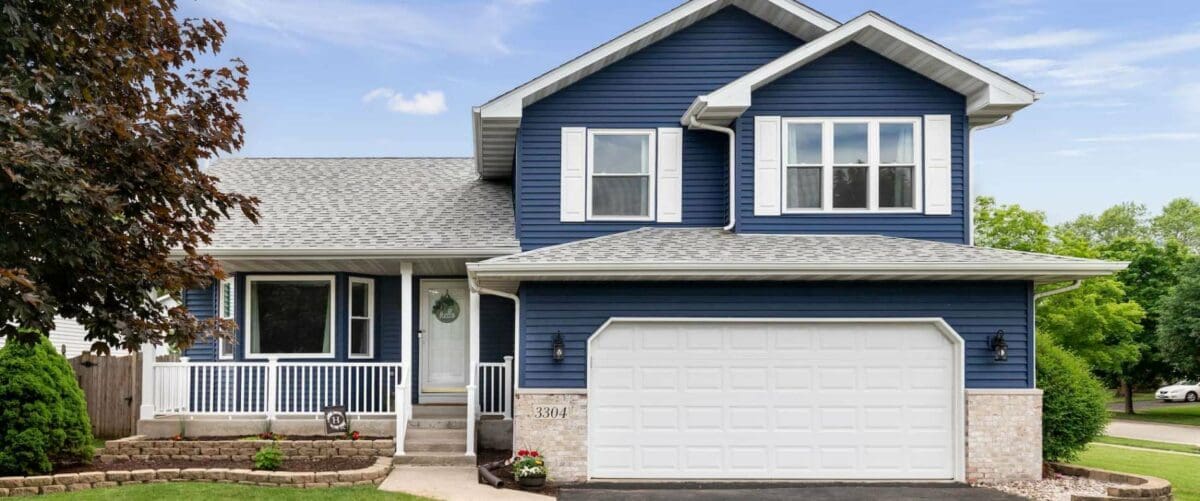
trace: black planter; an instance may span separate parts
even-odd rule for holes
[[[544,488],[546,477],[544,476],[526,476],[520,478],[517,480],[518,484],[521,488],[529,490]]]

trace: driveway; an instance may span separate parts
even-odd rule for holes
[[[1105,434],[1111,436],[1126,438],[1164,442],[1194,445],[1200,446],[1200,426],[1179,425],[1143,422],[1114,419],[1108,423]]]
[[[582,486],[562,488],[557,499],[571,501],[595,501],[621,499],[633,499],[651,501],[676,501],[756,500],[779,501],[801,499],[819,501],[856,501],[861,500],[884,501],[953,500],[976,501],[1016,501],[1024,498],[985,488],[974,488],[961,484],[865,484],[845,485],[815,484],[713,483],[642,483],[618,484],[595,483]]]

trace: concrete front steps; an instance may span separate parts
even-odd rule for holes
[[[413,409],[413,417],[409,420],[405,440],[405,455],[394,457],[394,464],[430,466],[474,466],[476,461],[474,457],[465,455],[466,449],[466,405],[415,405]]]

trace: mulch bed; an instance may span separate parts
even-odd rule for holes
[[[228,468],[233,469],[254,469],[252,461],[165,459],[167,460],[124,460],[107,463],[95,462],[89,465],[64,466],[57,469],[52,473],[73,473],[103,471],[128,471],[146,469]],[[275,471],[296,472],[318,472],[363,469],[375,464],[376,459],[326,458],[324,459],[284,459],[281,469]]]
[[[504,482],[503,488],[541,494],[557,498],[559,490],[559,486],[549,481],[541,489],[533,490],[522,489],[517,483],[509,467],[501,467],[491,471]],[[508,459],[512,457],[512,451],[506,450],[481,449],[477,453],[477,465],[483,465],[491,462]]]
[[[216,436],[194,437],[184,437],[179,441],[192,442],[225,441],[256,440],[271,440],[243,435],[239,436]],[[279,440],[286,441],[336,440],[351,440],[344,435],[339,434],[337,435],[285,435],[279,436]],[[391,437],[375,437],[361,436],[357,441],[372,440],[380,440],[391,439]],[[160,440],[172,440],[170,439],[157,439]]]

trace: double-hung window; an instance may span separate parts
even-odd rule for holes
[[[915,212],[919,209],[921,167],[919,118],[875,118],[803,119],[784,119],[784,161],[783,178],[785,213],[817,212]]]
[[[334,354],[334,303],[335,279],[332,275],[310,276],[297,275],[285,276],[263,276],[251,275],[246,278],[245,320],[246,358],[265,358],[272,355],[281,358],[332,358]]]
[[[655,181],[656,143],[654,130],[632,129],[589,129],[588,134],[587,161],[588,183],[588,220],[653,220],[655,212]]]
[[[375,355],[373,351],[374,303],[374,280],[368,278],[350,277],[349,282],[350,291],[349,298],[349,358],[371,358]]]

